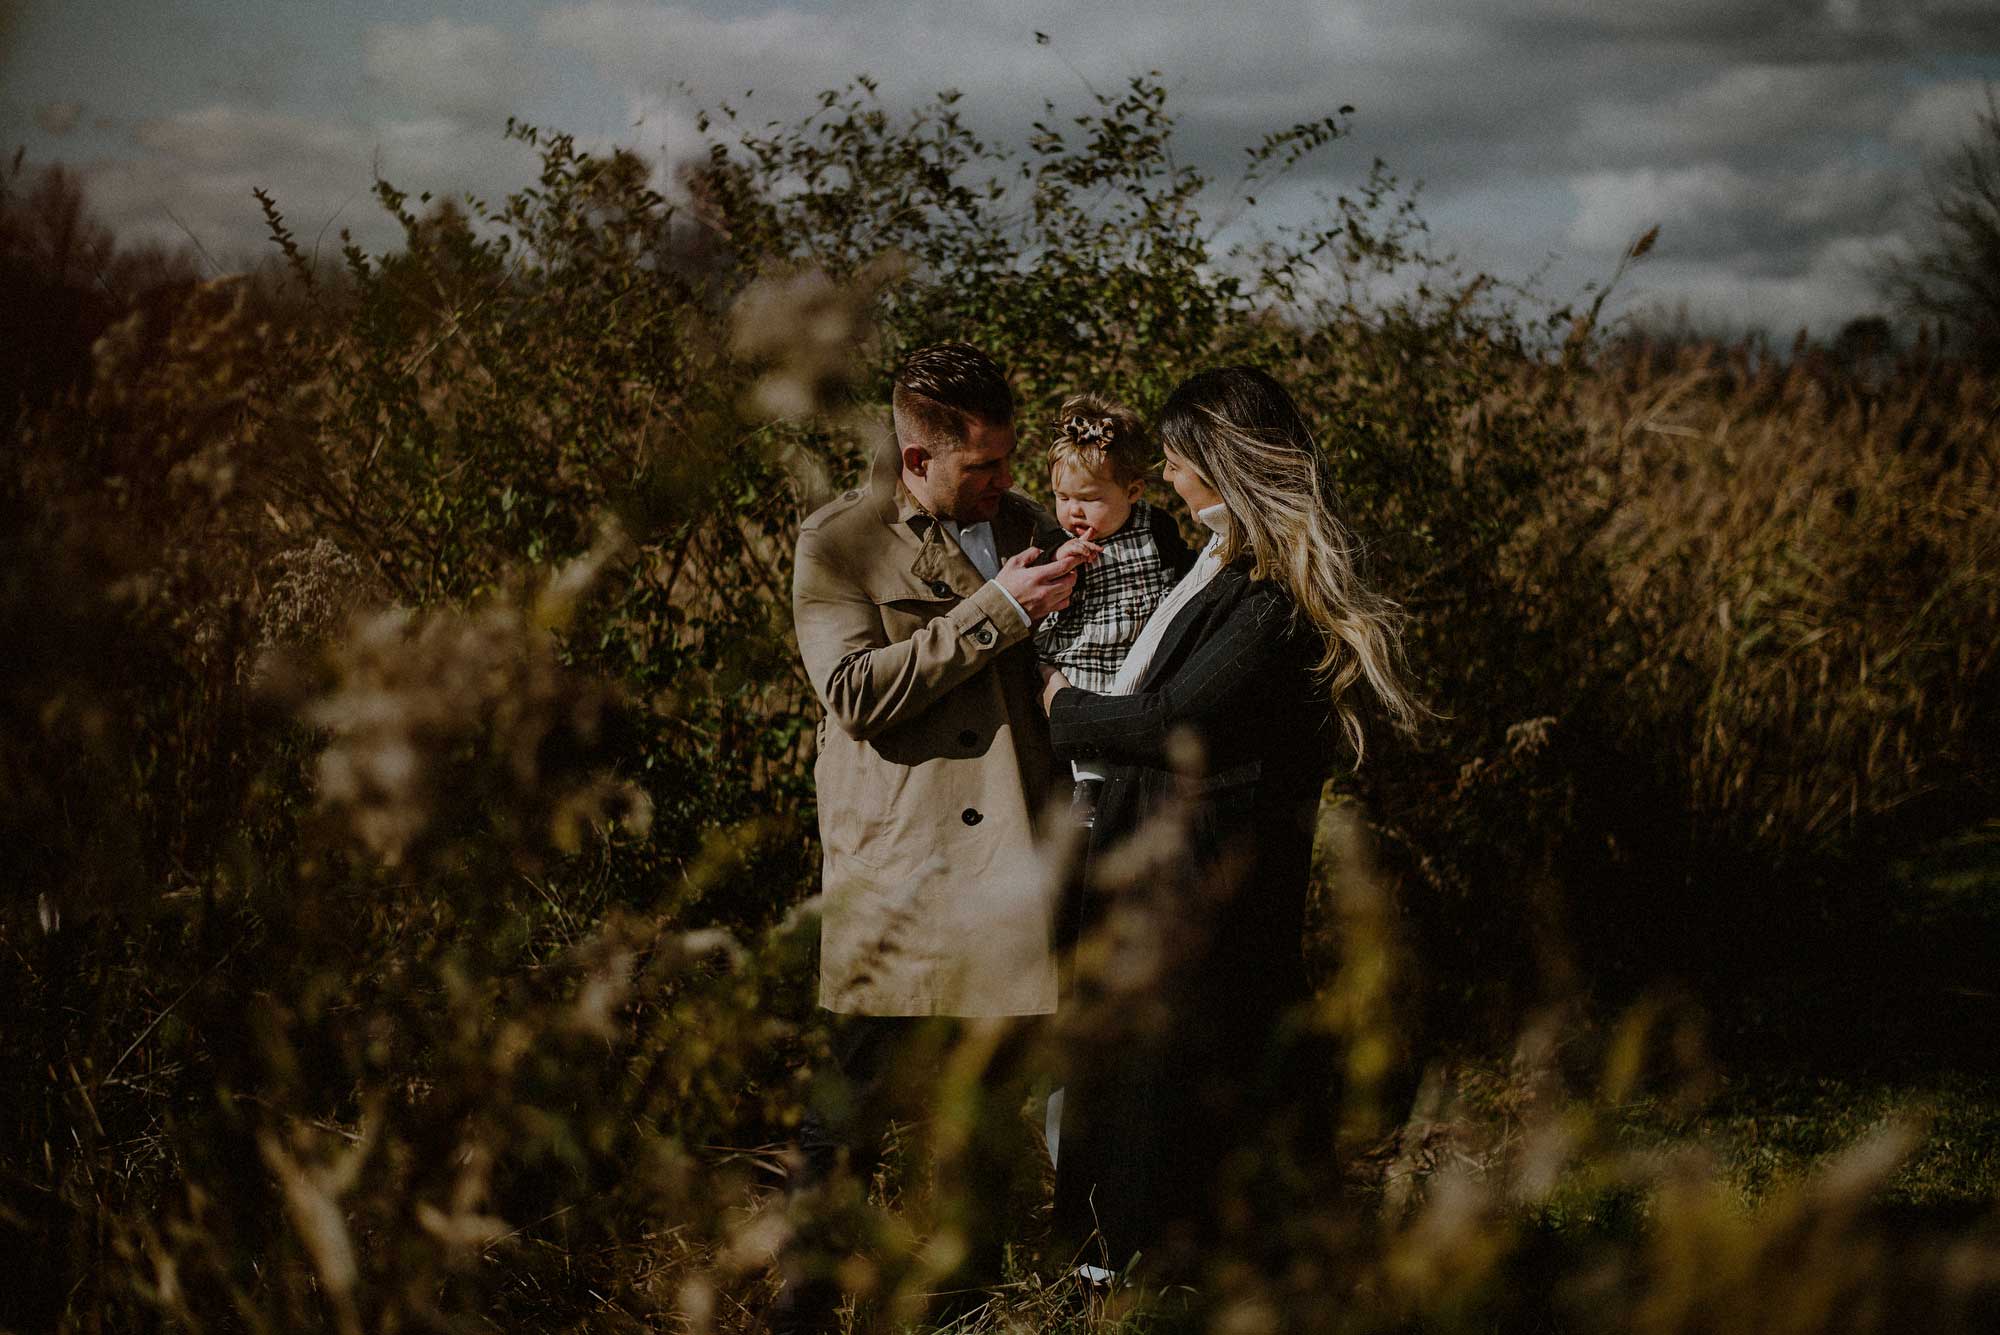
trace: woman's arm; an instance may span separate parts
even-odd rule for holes
[[[1287,649],[1292,605],[1277,586],[1261,582],[1252,585],[1220,621],[1209,629],[1185,663],[1155,691],[1126,695],[1102,695],[1071,687],[1056,694],[1050,706],[1051,737],[1057,753],[1065,759],[1092,757],[1125,763],[1161,766],[1168,764],[1167,741],[1178,730],[1191,729],[1209,748],[1230,729],[1241,729],[1256,711],[1292,697],[1295,683],[1277,677],[1296,668]]]

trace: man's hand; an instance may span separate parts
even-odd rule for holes
[[[1034,565],[1041,555],[1040,548],[1028,547],[1007,560],[994,578],[1017,602],[1033,622],[1038,622],[1069,604],[1076,578],[1075,567],[1083,557],[1073,554],[1067,557],[1060,555],[1045,565]]]
[[[1062,671],[1046,663],[1039,663],[1043,684],[1041,703],[1045,713],[1051,711],[1054,698],[1060,691],[1073,685]]]

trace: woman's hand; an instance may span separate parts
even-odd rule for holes
[[[1043,684],[1041,702],[1045,712],[1051,711],[1054,697],[1062,690],[1069,688],[1072,684],[1062,671],[1046,663],[1039,663]]]

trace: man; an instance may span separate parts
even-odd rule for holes
[[[920,349],[901,366],[893,390],[894,450],[877,459],[868,482],[812,514],[800,528],[794,582],[795,627],[805,668],[825,707],[815,771],[823,851],[820,1004],[835,1014],[832,1073],[819,1076],[799,1145],[807,1164],[800,1190],[821,1185],[844,1154],[857,1181],[867,1182],[887,1118],[911,1104],[895,1087],[912,1051],[935,1051],[955,1037],[954,1019],[1045,1014],[1055,1010],[1057,985],[1049,887],[1034,850],[1034,831],[1054,774],[1030,635],[1032,625],[1069,602],[1076,555],[1036,565],[1066,537],[1039,507],[1012,491],[1013,396],[998,366],[968,344]],[[836,1297],[826,1256],[811,1256],[803,1242],[788,1255],[780,1324],[804,1326]],[[967,1278],[990,1279],[1000,1239],[991,1219],[971,1220]],[[1007,1170],[976,1144],[961,1167],[985,1183]]]

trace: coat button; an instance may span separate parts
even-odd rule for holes
[[[952,592],[950,585],[942,580],[932,580],[929,585],[930,590],[934,596],[941,598],[949,596]]]
[[[968,826],[975,826],[983,820],[983,814],[972,808],[966,808],[961,815],[962,822]]]
[[[857,488],[846,492],[844,498],[849,501],[857,500],[861,496],[861,492]]]
[[[989,647],[993,644],[995,637],[990,627],[982,626],[974,633],[973,638],[980,647]]]
[[[969,748],[975,746],[978,741],[978,734],[969,728],[959,734],[957,740],[961,746]]]

